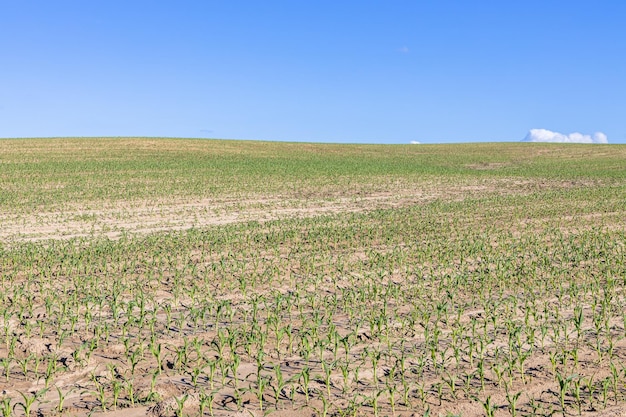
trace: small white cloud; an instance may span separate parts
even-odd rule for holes
[[[601,143],[605,144],[609,142],[608,141],[607,135],[602,132],[596,132],[593,136],[594,143]]]
[[[409,53],[410,50],[409,49],[407,46],[403,46],[397,49],[397,51],[401,53],[405,54]]]
[[[597,132],[592,135],[586,135],[576,132],[566,135],[558,132],[554,132],[546,129],[531,129],[522,142],[543,142],[566,143],[589,143],[604,144],[608,143],[607,136],[601,132]]]
[[[410,141],[410,144],[420,144],[420,142],[418,141]]]

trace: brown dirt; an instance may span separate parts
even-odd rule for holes
[[[41,212],[34,214],[0,213],[0,241],[7,243],[25,241],[40,241],[52,239],[63,239],[105,237],[116,240],[122,235],[146,234],[165,231],[177,231],[209,226],[251,221],[268,221],[296,217],[311,217],[342,212],[360,212],[380,209],[405,207],[417,204],[423,204],[436,200],[455,200],[495,194],[499,195],[524,194],[540,189],[556,189],[583,186],[587,184],[566,181],[524,180],[506,178],[485,180],[477,183],[439,186],[425,184],[422,188],[408,187],[402,184],[392,191],[344,196],[338,195],[303,197],[265,196],[252,198],[210,199],[183,201],[150,201],[127,203],[102,204],[102,208],[92,209],[77,205],[68,207],[62,210]]]
[[[309,217],[342,212],[358,212],[423,204],[437,199],[456,200],[491,194],[519,194],[541,188],[561,188],[578,186],[574,183],[540,183],[508,179],[446,188],[445,194],[431,189],[404,190],[400,193],[380,193],[351,197],[336,197],[325,199],[301,199],[261,198],[223,201],[211,200],[112,205],[96,210],[79,208],[24,216],[3,214],[0,241],[12,242],[104,236],[114,239],[126,234],[140,234],[249,221],[265,221],[296,217]],[[75,357],[71,348],[56,350],[52,342],[43,336],[19,339],[17,347],[20,358],[55,353],[67,370],[54,381],[61,390],[75,389],[66,398],[67,408],[60,414],[86,416],[97,402],[92,385],[93,378],[109,378],[112,366],[125,370],[127,365],[123,358],[126,348],[119,340],[110,343],[87,360]],[[154,388],[161,400],[149,406],[133,406],[123,401],[117,408],[98,414],[107,417],[169,417],[190,387],[188,376],[175,375],[173,371],[159,379]],[[551,361],[546,354],[537,354],[527,366],[531,382],[510,387],[515,392],[520,391],[534,398],[545,398],[546,413],[555,409],[554,379],[545,377]],[[257,405],[255,396],[248,392],[242,398],[242,405],[236,405],[233,399],[234,391],[227,387],[220,392],[213,415],[226,417],[263,416]],[[484,413],[482,404],[469,398],[456,400],[447,392],[444,406],[432,401],[427,404],[433,411],[432,415],[461,414],[465,416],[478,416]],[[0,390],[5,397],[20,398],[19,393],[35,392],[44,388],[43,379],[31,380],[25,377],[7,383],[0,378]],[[147,353],[134,382],[139,397],[150,392],[151,374],[159,366]],[[312,399],[309,407],[274,411],[270,415],[302,417],[322,414],[323,405],[318,399]],[[581,348],[580,361],[582,366],[597,367],[594,376],[599,381],[611,373],[604,365],[598,365],[590,347]],[[377,368],[365,366],[360,372],[357,384],[373,386],[375,370],[379,378],[391,369],[388,363]],[[287,378],[295,376],[303,367],[301,357],[270,358],[280,362]],[[53,387],[44,396],[46,402],[39,409],[42,416],[59,415],[48,405],[58,402],[58,392]],[[587,416],[626,416],[626,406],[619,405],[599,411],[584,410]],[[496,416],[508,415],[505,396],[500,388],[490,398],[499,406]],[[197,394],[192,394],[185,400],[185,413],[196,415],[200,400]],[[236,378],[243,381],[256,370],[256,363],[241,363]],[[168,360],[173,360],[173,349],[183,345],[183,338],[169,338],[167,342]],[[333,391],[339,391],[344,377],[335,370],[330,378]],[[14,319],[0,318],[0,328],[13,329],[21,324]],[[483,309],[472,309],[464,312],[461,322],[468,323],[471,316],[484,315]],[[621,213],[594,213],[580,219],[596,221],[598,217],[616,217]],[[259,293],[275,291],[286,293],[292,289],[285,283],[282,287],[260,288]],[[241,294],[233,293],[221,297],[236,304],[245,302]],[[207,342],[217,337],[215,330],[194,335]],[[309,386],[315,392],[324,391],[326,387],[317,378]],[[614,344],[618,352],[626,352],[626,338]],[[373,409],[364,404],[357,415],[373,415]],[[423,338],[406,336],[406,341],[417,345],[424,342]],[[172,294],[155,292],[155,300],[160,302]],[[426,390],[434,391],[427,373],[423,379]],[[368,331],[361,331],[356,337],[368,344]],[[486,376],[490,384],[495,385],[496,376],[489,369]],[[304,395],[300,386],[296,395],[302,405]],[[419,414],[403,411],[395,414],[407,417]],[[347,323],[349,318],[338,315],[335,321]],[[350,359],[357,361],[360,352],[350,352]],[[393,270],[385,282],[402,285],[393,281]],[[392,415],[388,406],[381,411],[381,415]],[[333,283],[335,292],[342,288],[342,282]],[[365,253],[354,253],[354,257],[366,259]],[[274,398],[268,394],[266,400],[271,405]],[[294,327],[300,327],[303,323],[293,320]],[[80,340],[74,340],[73,348],[80,346]],[[338,328],[343,337],[347,332],[345,328]],[[495,169],[499,167],[478,167],[475,169]],[[156,318],[162,323],[166,316],[161,315]],[[442,340],[451,335],[442,332]],[[564,215],[563,220],[574,220]],[[351,372],[349,378],[357,378]],[[461,390],[459,379],[457,390]],[[288,256],[286,252],[278,255]]]

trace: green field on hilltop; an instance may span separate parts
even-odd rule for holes
[[[235,413],[282,416],[447,415],[480,416],[615,415],[626,407],[626,146],[512,143],[447,145],[342,145],[186,139],[123,138],[77,139],[0,139],[0,411],[4,416],[41,415],[231,416]]]
[[[0,145],[0,167],[1,207],[6,210],[28,210],[61,207],[66,203],[108,201],[128,201],[182,198],[198,198],[246,195],[276,195],[299,198],[304,194],[317,197],[381,191],[398,182],[411,186],[429,182],[442,183],[479,181],[491,178],[526,178],[554,180],[573,180],[584,179],[608,183],[624,179],[623,163],[626,157],[626,148],[622,146],[603,146],[513,143],[445,145],[344,145],[177,139],[149,139],[133,138],[93,139],[29,139],[1,140]]]

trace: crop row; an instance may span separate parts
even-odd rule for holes
[[[626,235],[610,213],[624,213],[623,203],[612,188],[597,190],[604,198],[591,200],[589,193],[551,193],[430,204],[402,209],[224,226],[130,238],[58,241],[15,245],[2,249],[0,268],[0,388],[7,390],[0,405],[3,414],[79,414],[131,407],[148,407],[157,415],[203,415],[248,410],[270,413],[305,408],[322,415],[402,415],[435,413],[505,415],[579,414],[625,403],[626,395]],[[576,218],[557,216],[570,206]]]

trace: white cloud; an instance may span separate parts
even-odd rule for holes
[[[420,144],[420,142],[418,141],[411,141],[410,144]]]
[[[401,53],[406,54],[410,52],[409,48],[407,46],[403,46],[397,49],[397,51]]]
[[[592,135],[586,135],[576,132],[566,135],[558,132],[554,132],[546,129],[531,129],[524,139],[521,141],[526,142],[545,142],[568,143],[591,143],[604,144],[608,143],[607,136],[601,132],[597,132]]]

